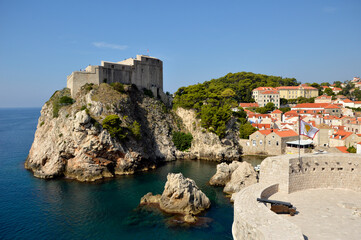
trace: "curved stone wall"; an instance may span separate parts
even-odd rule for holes
[[[304,239],[300,228],[269,210],[265,205],[256,201],[257,197],[267,198],[278,191],[290,193],[297,191],[313,188],[343,188],[361,192],[361,156],[357,154],[341,154],[303,154],[299,160],[298,155],[286,155],[271,157],[264,160],[261,165],[260,179],[259,183],[246,188],[233,196],[234,202],[234,221],[232,227],[233,239]]]
[[[271,183],[278,182],[280,190],[288,193],[313,188],[342,188],[357,191],[361,191],[361,156],[357,154],[341,154],[303,154],[299,160],[298,155],[285,155],[273,157],[270,157],[264,160],[261,165],[260,182],[263,183]]]
[[[300,228],[269,210],[263,203],[260,203],[256,200],[258,197],[267,198],[278,191],[278,184],[259,184],[259,183],[250,186],[235,194],[234,199],[234,221],[232,227],[232,232],[234,240],[253,239],[267,239],[282,240],[297,239],[302,240],[304,239]]]

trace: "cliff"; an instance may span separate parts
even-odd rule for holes
[[[129,86],[119,90],[107,84],[98,85],[85,85],[75,97],[74,102],[69,102],[70,90],[66,89],[56,92],[42,108],[34,140],[24,167],[34,172],[35,177],[44,178],[64,177],[81,181],[91,181],[123,174],[128,174],[153,168],[165,161],[188,158],[192,159],[237,160],[240,154],[237,137],[233,132],[229,131],[225,139],[221,141],[217,136],[202,129],[192,110],[186,110],[179,108],[175,111],[169,109],[161,101],[148,96],[135,87]],[[182,152],[177,150],[172,140],[172,131],[190,131],[193,136],[192,147],[188,152]],[[119,119],[120,126],[116,134],[102,125],[104,119],[112,115]]]

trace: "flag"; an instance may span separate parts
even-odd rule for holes
[[[309,123],[306,122],[302,120],[300,120],[300,135],[304,135],[309,137],[313,139],[318,131],[320,130],[314,127]]]

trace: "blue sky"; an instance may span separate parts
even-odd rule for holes
[[[164,90],[174,92],[180,87],[220,77],[230,73],[243,71],[288,77],[293,77],[302,82],[328,82],[349,80],[361,74],[361,1],[357,0],[268,1],[250,0],[228,1],[103,1],[8,1],[0,0],[0,107],[41,107],[54,91],[66,87],[66,76],[88,65],[99,65],[101,60],[118,61],[141,54],[148,54],[164,61]]]

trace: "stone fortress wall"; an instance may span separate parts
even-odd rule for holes
[[[71,95],[75,96],[82,86],[87,83],[91,83],[95,84],[119,82],[125,84],[135,84],[140,89],[146,88],[153,91],[154,96],[159,97],[168,102],[168,99],[163,99],[163,98],[167,97],[163,92],[163,62],[160,60],[149,56],[137,55],[136,58],[130,58],[120,62],[110,62],[102,61],[100,66],[89,66],[83,71],[76,71],[67,77],[67,86],[71,91]]]
[[[297,155],[285,155],[270,157],[264,160],[261,165],[260,179],[259,183],[246,188],[233,196],[234,202],[234,220],[232,228],[233,239],[304,239],[300,228],[282,218],[268,209],[264,204],[257,202],[256,197],[268,197],[279,191],[290,193],[307,189],[316,188],[343,188],[361,192],[361,157],[356,154],[341,154],[306,154],[302,155],[300,160]]]

